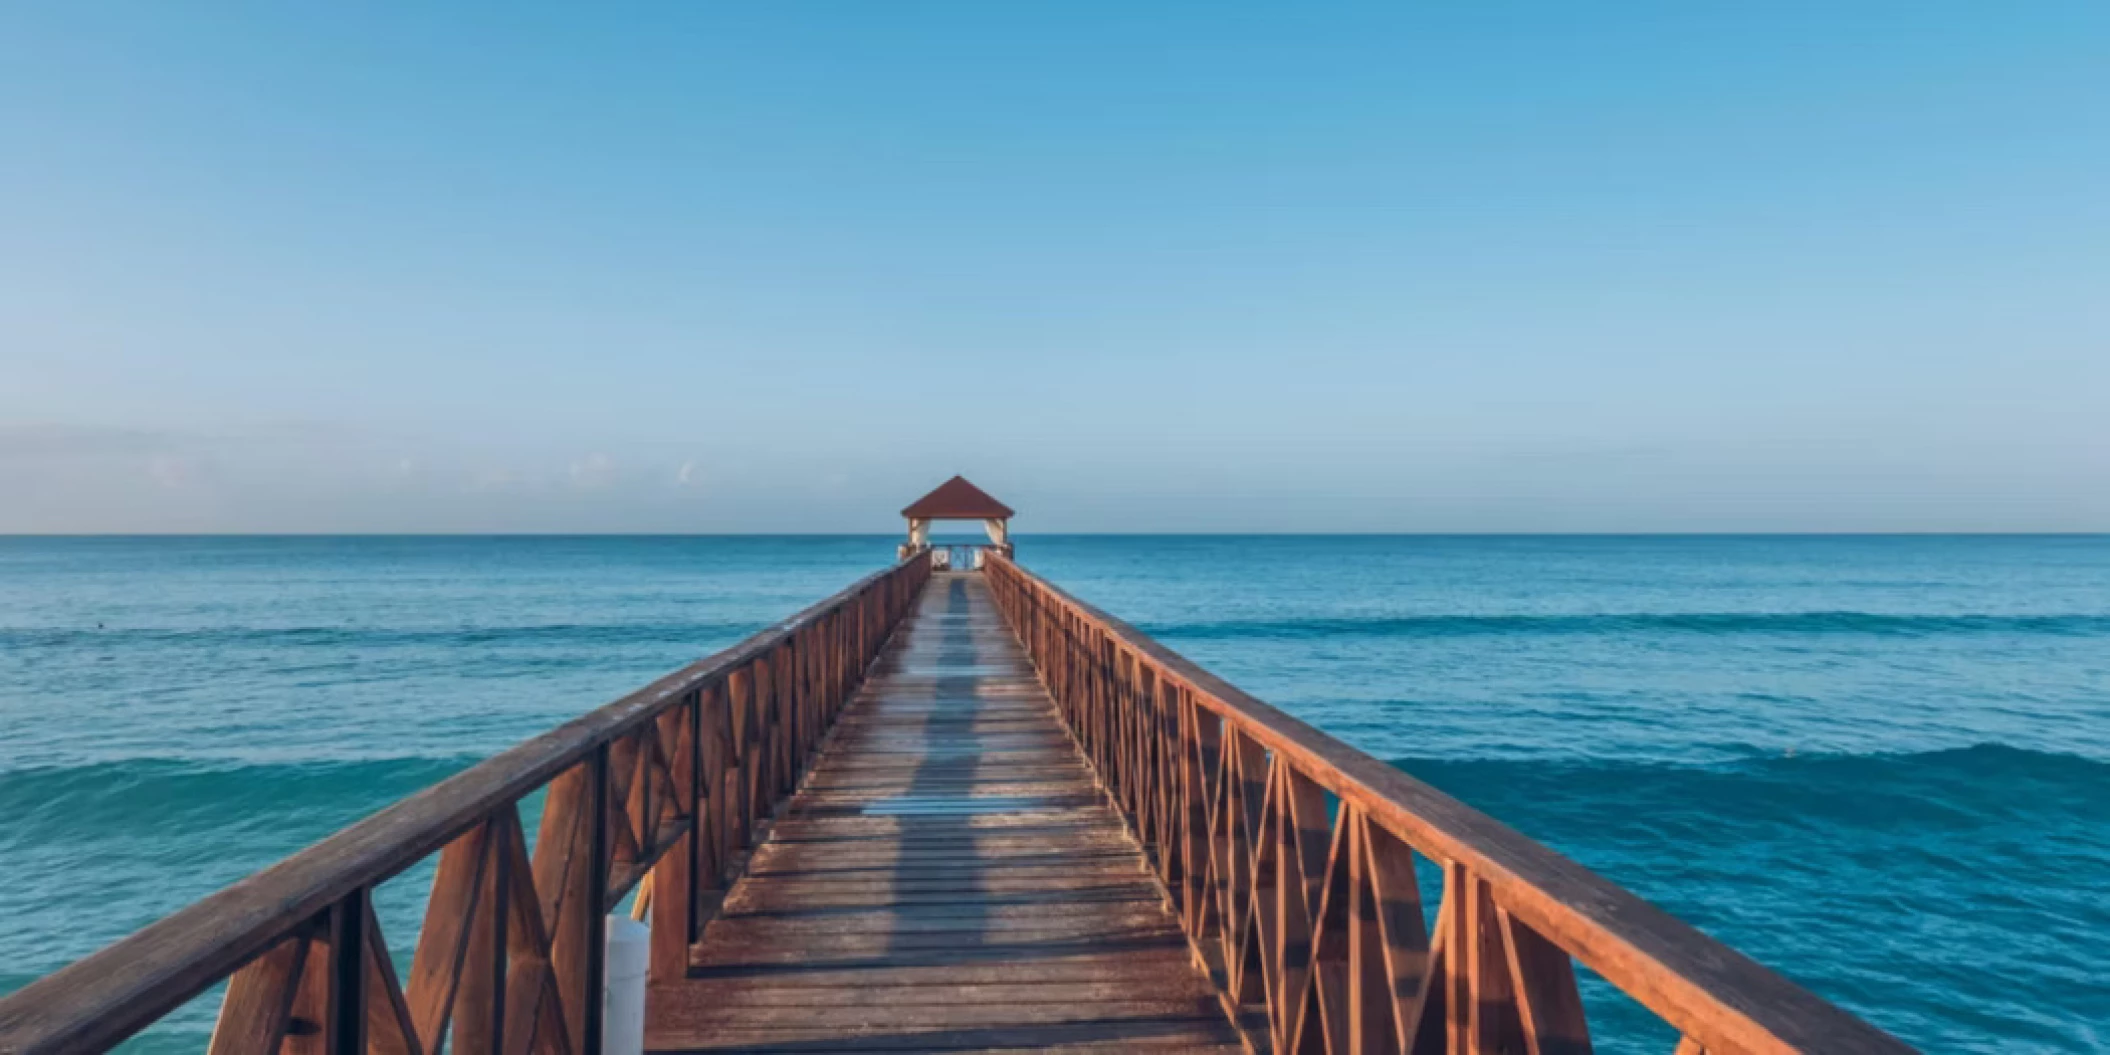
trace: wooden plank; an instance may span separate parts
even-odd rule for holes
[[[1052,1022],[979,1021],[976,1015],[955,1026],[935,1021],[877,1021],[866,1025],[844,1020],[853,1016],[829,1016],[819,1021],[799,1023],[794,1011],[785,1024],[733,1025],[710,1019],[692,1026],[680,1018],[661,1019],[648,1026],[646,1045],[651,1051],[840,1050],[944,1051],[965,1048],[1003,1048],[1037,1050],[1070,1043],[1112,1044],[1124,1050],[1147,1046],[1186,1051],[1231,1044],[1220,1015],[1188,1012],[1168,1014],[1135,1011],[1116,1005],[1100,1015]]]
[[[1099,902],[1136,902],[1154,905],[1162,900],[1158,889],[1144,880],[1126,880],[1118,883],[1048,880],[1027,885],[1007,884],[1000,890],[970,880],[940,883],[858,885],[787,883],[755,884],[753,889],[739,892],[739,900],[726,902],[724,916],[816,914],[832,910],[892,908],[904,912],[928,912],[979,913],[983,906],[1006,907],[1035,906],[1048,907]]]
[[[1008,847],[996,836],[982,836],[962,847],[968,854],[926,860],[924,855],[938,854],[944,847],[943,842],[896,840],[818,844],[810,849],[776,843],[767,844],[754,857],[748,874],[757,876],[856,877],[888,871],[901,862],[902,847],[914,845],[919,856],[909,863],[926,871],[958,870],[963,867],[983,867],[992,873],[1032,875],[1073,866],[1141,875],[1131,847],[1124,847],[1110,835],[1104,839],[1023,840]]]
[[[1186,1003],[1215,1000],[1204,980],[1194,977],[1189,985],[1160,984],[1141,991],[1137,983],[1148,978],[1164,982],[1162,975],[1133,974],[1076,981],[1021,981],[890,984],[870,980],[829,993],[825,1000],[830,1006],[849,1007],[978,1004],[1005,1006],[1042,1004],[1075,1005],[1133,1000],[1139,991],[1148,992],[1154,997]],[[814,985],[783,984],[772,979],[718,979],[695,982],[695,991],[714,1004],[809,1008],[821,1001]]]
[[[373,1055],[422,1055],[415,1022],[386,945],[380,926],[369,901],[365,910],[367,933],[365,948],[367,968],[368,1019],[367,1023],[368,1051]]]
[[[1498,908],[1499,918],[1529,1055],[1590,1055],[1592,1049],[1587,1021],[1569,956]]]
[[[451,1038],[446,1050],[456,1055],[502,1055],[506,1014],[506,975],[510,905],[513,890],[512,855],[506,851],[506,820],[515,816],[510,806],[486,824],[486,858],[473,910],[468,913],[467,938],[455,1000]],[[439,1051],[438,1046],[428,1045],[429,1050]]]
[[[1218,1040],[1183,1023],[1143,1021],[1097,1025],[1058,1025],[1032,1029],[907,1030],[890,1034],[868,1034],[846,1039],[831,1037],[815,1039],[768,1030],[726,1031],[715,1037],[710,1051],[754,1055],[812,1055],[816,1053],[904,1052],[987,1053],[1088,1053],[1092,1055],[1136,1051],[1195,1053],[1236,1053],[1244,1050],[1234,1043]],[[654,1045],[659,1038],[647,1033],[647,1045]]]
[[[295,994],[311,944],[304,935],[286,939],[235,974],[230,981],[208,1049],[209,1055],[274,1055],[287,1030]]]
[[[677,989],[699,979],[734,978],[780,985],[857,988],[869,985],[966,984],[1013,981],[1066,982],[1129,978],[1170,979],[1185,985],[1190,955],[1178,942],[1163,942],[1147,948],[1111,948],[1103,944],[1064,949],[1042,948],[1032,957],[915,955],[902,951],[874,957],[777,957],[773,963],[764,957],[734,955],[728,950],[711,949],[708,961],[703,958],[701,945],[687,979],[667,984]]]
[[[1004,1003],[957,1001],[933,1003],[811,1001],[798,1005],[754,1003],[735,998],[722,1003],[683,1002],[656,1018],[654,1026],[663,1033],[705,1033],[744,1029],[786,1029],[852,1036],[870,1031],[916,1028],[1010,1027],[1105,1021],[1110,1018],[1146,1018],[1190,1021],[1206,1032],[1223,1023],[1212,998],[1195,996],[1177,997],[1138,996],[1131,995],[1078,1001]]]
[[[453,1014],[468,947],[472,920],[484,891],[490,834],[489,825],[481,825],[448,845],[442,852],[430,894],[426,917],[430,922],[420,931],[406,995],[422,1050],[438,1053]]]

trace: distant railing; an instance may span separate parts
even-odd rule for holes
[[[996,555],[985,568],[999,607],[1023,641],[1078,743],[1143,843],[1198,956],[1222,989],[1228,1010],[1256,1043],[1278,1052],[1587,1053],[1592,1045],[1572,962],[1583,963],[1681,1032],[1678,1055],[1793,1052],[1898,1053],[1912,1048],[1496,820],[1240,691],[1130,627]],[[1416,874],[1415,852],[1442,870],[1444,888],[1431,935]]]
[[[603,916],[650,875],[651,975],[659,979],[684,973],[690,945],[716,910],[757,836],[929,575],[930,561],[914,558],[870,577],[776,626],[398,803],[1,1000],[0,1055],[71,1055],[105,1051],[222,980],[229,983],[210,1045],[211,1055],[339,1055],[438,1055],[444,1042],[460,1055],[591,1055],[600,1049],[604,965]],[[436,851],[439,861],[406,984],[400,982],[371,906],[371,890]],[[517,803],[547,786],[534,852],[528,853]]]
[[[1003,554],[1007,547],[990,544],[931,543],[930,550],[930,562],[935,569],[961,571],[979,570],[984,567],[985,554]]]

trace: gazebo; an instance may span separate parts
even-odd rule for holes
[[[1008,557],[1014,552],[1008,540],[1008,521],[1016,512],[957,474],[901,511],[908,522],[908,540],[898,551],[902,559],[928,545],[930,524],[938,520],[983,520],[992,548]]]

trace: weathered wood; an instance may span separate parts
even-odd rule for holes
[[[507,889],[503,1047],[507,1055],[561,1055],[571,1050],[572,1042],[553,965],[553,936],[545,919],[518,815],[501,815],[497,851],[505,857]]]
[[[286,1032],[281,1039],[280,1052],[284,1055],[338,1055],[332,1042],[334,1038],[331,992],[333,950],[328,939],[335,936],[327,931],[328,923],[324,922],[315,928],[315,936],[308,941],[309,948],[296,984]]]
[[[1369,824],[1359,813],[1354,819],[1360,829],[1368,873],[1370,898],[1376,926],[1373,937],[1375,954],[1362,970],[1379,972],[1380,978],[1364,974],[1372,1002],[1389,1009],[1389,1036],[1410,1038],[1418,1036],[1432,996],[1440,992],[1419,887],[1410,849],[1390,835]]]
[[[372,969],[369,945],[374,931],[368,890],[361,887],[336,903],[325,917],[325,937],[329,951],[327,975],[315,971],[316,981],[327,988],[323,1000],[323,1055],[368,1055],[369,994],[367,985]]]
[[[1517,1051],[1524,1047],[1504,934],[1497,920],[1497,908],[1487,884],[1468,874],[1466,887],[1458,891],[1463,908],[1461,928],[1455,932],[1465,949],[1465,991],[1469,996],[1467,1020],[1471,1033],[1462,1050],[1475,1053]]]
[[[579,1042],[574,1048],[582,1055],[598,1055],[605,1017],[606,943],[600,936],[609,874],[601,865],[608,855],[610,838],[608,833],[610,752],[606,743],[599,745],[584,765],[588,775],[581,807],[588,820],[584,823],[587,865],[584,871],[585,885],[578,898],[584,943],[579,990],[581,1027],[576,1032]]]
[[[406,996],[420,1043],[426,1052],[438,1052],[452,1015],[468,952],[471,928],[487,884],[485,874],[489,858],[490,833],[488,824],[456,839],[442,850],[428,902],[425,926],[420,930]]]
[[[1345,1046],[1347,1039],[1347,966],[1349,855],[1348,826],[1337,826],[1322,869],[1320,885],[1311,902],[1311,917],[1307,932],[1310,951],[1308,973],[1303,985],[1291,993],[1285,1031],[1289,1039],[1288,1050],[1322,1053]]]
[[[1341,972],[1347,991],[1347,1006],[1340,1010],[1346,1025],[1346,1043],[1339,1046],[1346,1051],[1398,1051],[1400,1030],[1395,1023],[1397,994],[1393,980],[1397,969],[1387,961],[1385,922],[1367,823],[1353,807],[1344,805],[1345,821],[1341,828],[1347,833],[1350,858],[1346,883],[1346,961]],[[1421,927],[1419,899],[1413,904],[1415,931]]]
[[[549,785],[530,868],[541,917],[547,931],[553,985],[565,1019],[568,1051],[583,1051],[587,999],[588,949],[600,947],[597,915],[589,911],[588,878],[593,857],[591,826],[593,766],[587,762],[567,770]]]
[[[423,1050],[404,990],[388,955],[386,942],[370,903],[365,914],[368,931],[366,948],[368,1000],[367,1027],[368,1050],[375,1055],[422,1055]]]
[[[311,943],[303,936],[289,937],[235,974],[230,981],[208,1049],[210,1055],[275,1055],[287,1029],[296,992]]]
[[[1206,977],[1197,969],[1136,839],[1125,832],[1057,718],[1014,636],[1001,624],[979,575],[938,577],[834,728],[824,753],[696,945],[690,978],[656,981],[650,996],[647,1047],[658,1050],[835,1050],[1090,1046],[1235,1050],[1236,1038]]]
[[[455,1055],[502,1055],[506,1007],[505,979],[510,908],[513,889],[511,855],[505,852],[505,821],[496,819],[486,824],[485,857],[468,923],[465,949],[460,966],[456,992],[450,1050]]]
[[[650,907],[650,973],[654,979],[675,977],[686,969],[689,946],[694,936],[695,898],[689,893],[695,887],[695,832],[686,830],[672,840],[669,850],[651,873],[655,887],[669,892],[667,897],[655,897]],[[671,763],[661,768],[667,807],[661,821],[679,822],[694,814],[700,791],[692,765],[693,747],[688,738],[694,721],[692,704],[663,716],[659,729],[662,742],[672,733]]]
[[[1502,940],[1506,949],[1520,1020],[1529,1055],[1589,1055],[1592,1049],[1588,1025],[1571,963],[1567,954],[1516,920],[1507,912],[1498,910]]]

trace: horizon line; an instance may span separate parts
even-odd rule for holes
[[[1906,530],[1538,531],[1112,531],[1011,532],[1012,539],[1097,537],[1106,538],[1790,538],[1862,537],[1867,538],[2087,538],[2110,537],[2110,530]],[[0,532],[0,540],[111,539],[574,539],[579,538],[692,539],[777,538],[832,539],[895,539],[903,536],[898,532],[739,531],[735,532],[589,531],[425,531],[349,532],[321,531],[199,532]]]

